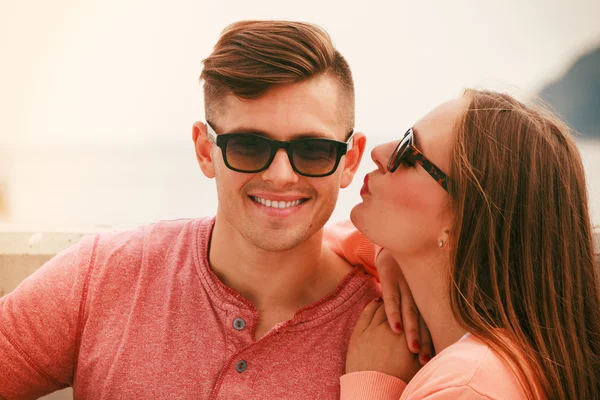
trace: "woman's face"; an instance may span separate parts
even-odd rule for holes
[[[378,146],[370,154],[378,169],[368,174],[365,180],[366,184],[361,193],[363,202],[355,206],[351,213],[351,218],[356,227],[375,243],[398,254],[415,255],[438,248],[440,240],[446,242],[452,221],[449,195],[434,178],[417,163],[410,165],[401,164],[395,172],[391,173],[387,170],[388,160],[399,142],[399,140]],[[440,105],[413,126],[414,135],[413,144],[428,159],[446,173],[450,170],[450,157],[454,135],[453,129],[457,120],[463,113],[467,105],[465,99],[456,99]],[[400,140],[403,132],[398,132]]]

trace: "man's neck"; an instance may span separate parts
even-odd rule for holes
[[[209,260],[212,270],[223,283],[236,291],[253,304],[260,313],[262,319],[269,319],[272,325],[292,318],[295,311],[304,306],[317,301],[333,291],[352,268],[327,248],[323,248],[322,229],[310,238],[292,249],[277,252],[267,251],[254,246],[228,224],[224,218],[217,218],[210,241]]]
[[[449,296],[448,280],[441,271],[447,270],[442,260],[422,257],[409,260],[395,255],[396,260],[400,264],[418,309],[430,332],[434,347],[437,354],[460,339],[467,331],[460,326],[453,313],[451,308]]]

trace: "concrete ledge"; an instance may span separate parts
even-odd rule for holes
[[[0,232],[0,255],[53,255],[63,250],[76,243],[85,235],[84,233],[52,232],[45,233],[41,232],[34,233],[30,232]]]
[[[10,292],[23,280],[59,252],[75,244],[88,233],[80,232],[49,232],[17,231],[0,226],[0,297]],[[596,241],[596,252],[600,254],[600,226],[593,228]]]
[[[81,233],[57,232],[26,232],[0,231],[0,297],[12,291],[23,280],[34,272],[46,262],[59,252],[77,243],[85,234]]]

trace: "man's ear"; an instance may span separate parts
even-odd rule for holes
[[[366,147],[366,135],[360,132],[355,132],[353,139],[353,146],[351,150],[345,155],[345,160],[340,187],[344,188],[350,185],[357,170],[359,166]]]
[[[209,141],[207,136],[206,125],[201,122],[196,122],[193,126],[193,139],[197,160],[202,171],[207,178],[215,178],[215,173],[212,155],[212,149],[213,143]]]

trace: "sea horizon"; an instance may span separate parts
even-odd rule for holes
[[[3,225],[48,230],[77,230],[82,231],[129,228],[166,219],[191,218],[215,215],[217,207],[217,195],[214,181],[203,176],[196,162],[193,146],[190,142],[154,143],[127,145],[86,145],[23,147],[0,151],[0,185],[8,199],[5,206],[8,212],[0,221]],[[600,227],[600,176],[594,172],[600,171],[600,139],[577,140],[586,172],[592,224]],[[368,155],[369,147],[353,182],[348,188],[340,191],[338,202],[330,221],[338,221],[348,218],[351,209],[361,201],[359,194],[363,176],[375,168]]]

